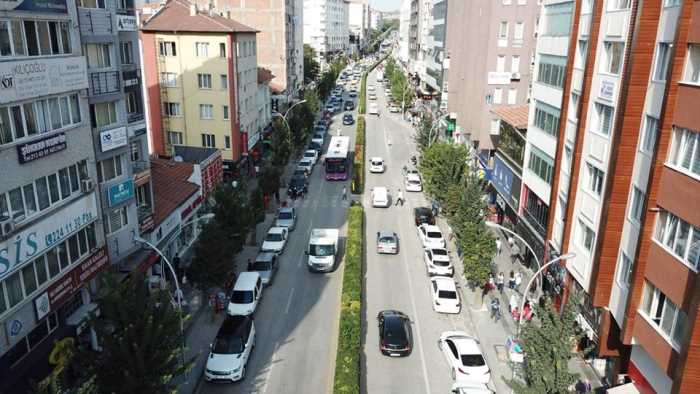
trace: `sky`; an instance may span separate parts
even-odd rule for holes
[[[374,8],[376,8],[382,11],[391,11],[398,10],[401,4],[401,0],[370,0],[370,5]]]

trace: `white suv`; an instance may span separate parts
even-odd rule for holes
[[[208,381],[227,381],[232,383],[244,379],[246,374],[246,367],[252,351],[255,345],[255,325],[251,316],[227,316],[219,330],[216,337],[211,345],[210,353],[206,363],[204,378]]]

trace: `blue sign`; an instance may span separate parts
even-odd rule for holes
[[[503,161],[499,155],[496,155],[494,165],[492,183],[501,196],[513,207],[517,209],[520,190],[519,191],[520,184],[520,180],[518,175],[513,173],[510,167]],[[513,190],[516,186],[519,190]]]
[[[108,203],[110,207],[114,206],[130,199],[134,197],[134,185],[133,180],[130,179],[123,182],[110,186],[107,191]]]
[[[20,11],[42,13],[54,13],[67,14],[67,7],[66,0],[8,0],[6,1],[0,1],[0,11]]]

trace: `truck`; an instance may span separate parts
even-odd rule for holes
[[[331,272],[335,267],[336,259],[338,255],[339,233],[339,229],[329,229],[318,228],[312,229],[307,249],[305,253],[308,257],[307,263],[309,271],[314,272]]]

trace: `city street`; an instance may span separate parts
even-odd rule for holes
[[[349,202],[341,200],[342,188],[346,182],[330,182],[325,180],[322,161],[320,159],[310,178],[309,191],[305,198],[296,200],[293,204],[297,209],[297,225],[280,260],[280,266],[273,283],[263,291],[263,298],[255,314],[256,336],[256,345],[249,362],[245,380],[234,384],[215,384],[204,382],[202,376],[197,392],[206,393],[330,393],[332,389],[336,351],[340,296],[341,274],[340,270],[325,274],[309,273],[304,253],[311,228],[340,228],[343,241],[346,234],[346,215]],[[328,133],[325,146],[340,127],[342,134],[351,136],[351,147],[354,146],[355,125],[342,126],[342,112],[335,116]]]

